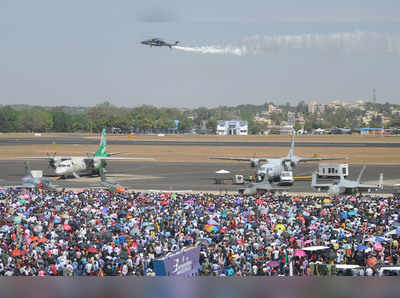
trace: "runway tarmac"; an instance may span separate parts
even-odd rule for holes
[[[150,146],[215,146],[248,147],[289,147],[290,143],[286,142],[262,141],[258,142],[248,141],[250,142],[242,141],[235,142],[229,141],[167,141],[152,140],[146,141],[125,139],[127,140],[114,140],[108,139],[106,143],[113,145],[132,145],[141,146],[145,145]],[[99,139],[93,138],[92,139],[81,137],[58,137],[54,138],[44,137],[37,137],[33,138],[0,138],[0,146],[11,145],[51,145],[54,141],[59,144],[99,145]],[[298,141],[296,143],[296,147],[352,147],[357,148],[361,147],[376,148],[400,148],[400,143],[396,143],[384,142],[380,143],[366,142],[304,142]]]
[[[107,169],[107,175],[110,180],[118,181],[122,185],[131,190],[172,190],[177,191],[182,190],[207,191],[235,191],[245,186],[241,185],[232,185],[232,183],[220,184],[216,184],[214,179],[216,171],[222,169],[229,170],[232,174],[239,174],[247,176],[251,175],[255,173],[255,168],[250,168],[247,163],[236,162],[228,163],[188,163],[132,162],[125,162],[113,161],[108,164]],[[385,185],[390,184],[400,183],[399,166],[385,165],[372,165],[368,166],[363,176],[362,182],[367,183],[377,183],[378,179],[379,173],[384,172]],[[24,168],[23,161],[19,160],[13,161],[0,161],[0,166],[2,170],[0,173],[0,185],[4,186],[21,184],[21,178],[24,174]],[[60,187],[73,188],[87,188],[99,183],[99,177],[82,177],[80,178],[62,179],[56,182]],[[316,164],[300,164],[293,173],[297,176],[311,175],[312,171],[318,166]],[[47,162],[38,160],[29,162],[32,170],[43,170],[45,174],[51,174]],[[311,192],[310,181],[299,181],[289,190],[295,192]],[[361,165],[350,165],[350,178],[356,179],[362,167]],[[387,186],[384,192],[391,192],[393,187]]]

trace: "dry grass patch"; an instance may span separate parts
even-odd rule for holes
[[[286,156],[288,152],[288,147],[236,147],[204,146],[161,146],[143,145],[139,146],[127,145],[111,145],[108,149],[109,152],[122,152],[121,157],[151,157],[160,162],[217,162],[207,158],[213,156],[238,157],[279,157]],[[398,148],[360,148],[338,147],[318,147],[312,148],[298,147],[296,150],[296,155],[307,157],[313,157],[315,153],[320,157],[347,157],[350,159],[344,162],[354,163],[379,164],[400,164],[400,156]],[[46,156],[47,153],[53,154],[55,151],[58,155],[77,156],[84,156],[88,152],[96,152],[98,145],[57,145],[55,149],[52,145],[18,145],[16,146],[0,146],[0,159],[7,160],[25,156]]]
[[[144,141],[176,141],[199,142],[275,142],[290,142],[291,137],[286,135],[272,135],[260,136],[256,135],[240,136],[228,136],[206,135],[166,135],[162,137],[155,135],[135,135],[131,136],[123,135],[116,135],[108,134],[107,137],[110,140],[133,140]],[[400,143],[400,136],[379,136],[343,135],[316,135],[312,136],[296,136],[296,142],[344,142],[389,143]],[[1,133],[0,138],[39,138],[43,137],[48,138],[81,137],[95,139],[100,139],[100,134],[76,133],[42,133],[41,136],[35,136],[34,133]]]

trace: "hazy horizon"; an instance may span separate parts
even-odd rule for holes
[[[317,101],[326,104],[333,100],[352,101],[371,101],[374,87],[378,103],[400,103],[400,91],[397,87],[400,67],[400,2],[393,0],[340,0],[332,2],[289,0],[279,2],[256,0],[244,3],[233,3],[229,0],[192,2],[177,0],[168,1],[152,0],[141,3],[122,0],[111,3],[103,0],[57,2],[44,0],[22,1],[0,0],[0,81],[1,91],[0,104],[24,104],[48,106],[92,106],[108,101],[117,106],[133,107],[148,104],[160,107],[192,108],[197,107],[235,106],[241,104],[262,104],[269,100],[277,104]],[[142,40],[157,37],[180,42],[180,47],[174,49],[151,47],[140,44]]]

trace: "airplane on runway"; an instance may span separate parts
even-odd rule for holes
[[[38,177],[34,177],[27,161],[24,162],[25,168],[25,175],[20,179],[23,181],[23,185],[12,186],[16,188],[31,189],[40,189],[57,190],[58,186],[48,179],[46,179],[40,176]]]
[[[79,178],[82,173],[91,175],[100,174],[100,169],[106,167],[108,160],[155,160],[152,158],[138,158],[116,157],[111,156],[113,155],[120,154],[120,152],[112,153],[107,153],[106,150],[107,143],[106,140],[106,130],[107,129],[103,128],[99,147],[97,151],[91,156],[56,156],[36,157],[38,156],[30,157],[21,157],[24,159],[45,159],[49,160],[49,167],[54,168],[56,175],[65,178],[71,176]]]
[[[141,42],[141,44],[148,45],[151,47],[154,46],[160,47],[165,46],[169,46],[167,47],[171,48],[178,45],[179,41],[175,41],[175,43],[170,43],[163,40],[159,38],[154,38],[152,39],[146,40]]]
[[[295,156],[294,150],[295,146],[295,133],[296,132],[292,131],[292,137],[290,149],[288,154],[286,157],[276,158],[265,157],[257,158],[252,158],[246,157],[242,158],[226,157],[208,157],[211,159],[227,160],[246,161],[250,161],[250,167],[258,167],[257,174],[264,174],[267,178],[269,182],[283,182],[287,185],[291,185],[294,183],[294,179],[290,174],[297,164],[301,162],[319,161],[328,160],[342,160],[346,158],[324,158],[310,157],[312,158]],[[261,165],[261,162],[266,162],[266,163]]]
[[[323,190],[327,190],[331,194],[337,195],[342,194],[352,194],[364,191],[368,191],[369,192],[373,189],[377,190],[379,189],[383,189],[383,175],[381,172],[379,179],[379,184],[376,185],[366,184],[359,183],[361,182],[361,178],[367,166],[364,166],[360,172],[359,176],[357,180],[349,180],[344,178],[343,174],[341,174],[339,180],[338,180],[331,184],[317,184],[317,173],[315,172],[313,173],[311,186],[319,191]]]

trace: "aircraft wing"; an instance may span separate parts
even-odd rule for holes
[[[225,160],[229,160],[244,161],[249,161],[252,159],[250,158],[241,158],[225,157],[209,157],[209,159]]]
[[[140,157],[136,158],[124,157],[107,157],[97,156],[99,157],[95,157],[85,158],[88,159],[93,159],[110,160],[156,160],[153,158],[144,158]]]
[[[23,160],[30,159],[36,159],[51,160],[55,158],[62,160],[69,160],[73,158],[70,156],[25,156],[23,157],[14,157],[17,159],[25,159]]]
[[[123,152],[115,152],[111,153],[108,153],[109,156],[118,155],[122,153]]]
[[[304,162],[317,161],[334,160],[346,160],[349,158],[304,158],[300,157],[302,158],[298,158],[298,162]]]
[[[45,159],[49,160],[55,158],[51,156],[26,156],[24,157],[16,157],[16,159]]]
[[[265,158],[261,158],[253,157],[255,158],[241,157],[209,157],[209,159],[226,160],[244,161],[251,161],[256,159],[260,161],[266,161],[269,159]]]

